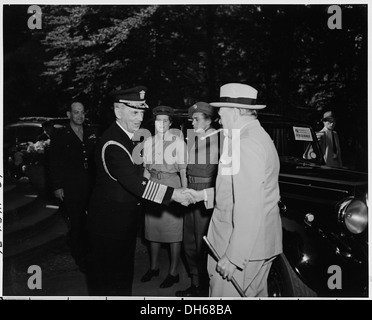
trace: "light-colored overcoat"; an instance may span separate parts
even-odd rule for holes
[[[244,291],[251,281],[251,276],[248,271],[247,265],[250,261],[265,260],[282,253],[282,231],[278,205],[279,197],[279,188],[278,179],[280,166],[277,151],[270,137],[261,126],[258,120],[251,120],[238,131],[234,130],[232,138],[225,138],[223,153],[220,159],[219,168],[215,191],[211,189],[207,190],[208,200],[206,204],[207,207],[215,206],[208,232],[208,239],[221,257],[225,254],[231,262],[237,266],[234,277]],[[239,295],[230,282],[222,278],[216,271],[216,261],[209,255],[208,268],[210,282],[211,296],[218,295],[228,296]],[[214,198],[214,203],[210,200]]]

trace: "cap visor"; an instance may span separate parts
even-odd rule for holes
[[[145,103],[137,104],[130,104],[130,105],[125,103],[125,105],[131,108],[136,109],[146,109],[150,107]]]

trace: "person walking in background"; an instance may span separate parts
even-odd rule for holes
[[[90,243],[87,278],[90,295],[107,296],[128,296],[132,294],[132,287],[134,268],[134,257],[140,210],[139,201],[143,199],[161,204],[169,203],[172,199],[186,205],[190,202],[190,197],[173,188],[150,181],[143,176],[143,167],[134,161],[135,155],[131,156],[135,148],[132,138],[139,129],[141,125],[145,111],[148,107],[145,100],[146,87],[140,86],[129,89],[111,92],[114,103],[114,111],[116,120],[103,134],[98,146],[96,154],[97,174],[96,182],[90,203],[90,209],[88,217],[88,228]]]
[[[279,198],[279,158],[273,142],[270,137],[257,120],[257,109],[262,109],[266,106],[256,104],[257,90],[248,85],[236,83],[229,83],[220,88],[220,102],[209,103],[214,107],[218,106],[225,137],[222,154],[220,159],[216,184],[216,189],[211,188],[199,191],[188,189],[196,201],[205,201],[206,207],[214,209],[208,232],[208,240],[221,258],[217,261],[209,255],[208,260],[208,269],[210,280],[210,297],[233,297],[240,296],[231,281],[233,276],[247,297],[268,297],[267,280],[272,262],[276,256],[282,252],[282,230],[278,204]]]
[[[51,141],[49,151],[49,161],[50,181],[55,195],[61,202],[61,210],[69,229],[69,234],[68,243],[70,247],[71,253],[81,271],[86,272],[86,255],[87,245],[86,222],[87,212],[89,199],[92,189],[94,178],[94,151],[97,141],[97,136],[95,130],[88,125],[85,125],[85,112],[84,105],[79,102],[73,102],[67,112],[70,122],[66,127],[56,131],[51,137]]]
[[[143,157],[145,168],[144,175],[152,181],[176,188],[187,188],[186,170],[187,162],[187,148],[185,143],[182,138],[171,133],[170,127],[172,123],[173,109],[167,106],[159,106],[153,109],[153,114],[155,118],[155,135],[144,142]],[[164,281],[160,284],[161,289],[170,287],[175,283],[179,282],[178,265],[179,267],[181,249],[183,218],[183,211],[181,206],[175,203],[168,205],[162,205],[153,203],[149,203],[146,209],[145,218],[145,238],[149,241],[150,249],[150,268],[141,279],[142,283],[149,281],[154,277],[159,275],[159,262],[158,260],[161,243],[169,243],[170,247],[170,256],[171,260],[168,274]]]
[[[332,111],[328,111],[324,113],[322,121],[324,125],[323,129],[316,133],[324,158],[325,162],[327,166],[336,167],[342,167],[341,147],[339,141],[338,133],[334,130],[336,125],[336,121],[334,113]]]
[[[188,184],[188,188],[196,190],[202,190],[207,188],[214,187],[217,173],[218,163],[218,134],[214,135],[205,139],[200,139],[217,130],[212,125],[214,118],[214,108],[207,103],[203,102],[198,102],[188,109],[189,116],[192,120],[192,124],[196,135],[192,142],[189,140],[189,160],[187,168]],[[191,286],[187,289],[176,292],[176,296],[182,297],[203,296],[208,296],[209,279],[207,271],[207,249],[202,237],[207,234],[209,223],[213,209],[206,209],[203,203],[192,204],[185,210],[183,234],[183,244],[186,260],[191,278]]]

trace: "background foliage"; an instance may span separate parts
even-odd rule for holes
[[[27,6],[3,6],[4,18],[4,123],[15,121],[17,117],[31,115],[56,116],[64,115],[64,109],[72,100],[81,99],[89,109],[90,116],[94,121],[106,124],[110,121],[111,104],[107,97],[110,90],[142,84],[149,88],[147,100],[152,108],[160,103],[179,108],[186,108],[198,100],[211,101],[218,98],[219,86],[228,82],[244,82],[259,89],[259,102],[268,105],[264,112],[279,113],[296,117],[310,122],[319,130],[319,120],[325,110],[335,110],[338,119],[337,130],[340,135],[346,164],[353,168],[367,171],[367,5],[342,5],[342,30],[332,30],[328,28],[328,6],[322,5],[166,5],[118,6],[106,5],[62,6],[42,6],[42,30],[28,30],[27,25]]]

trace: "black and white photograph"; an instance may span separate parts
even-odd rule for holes
[[[164,300],[186,301],[195,299],[206,302],[204,314],[232,313],[228,304],[212,305],[215,300],[331,300],[346,299],[369,300],[371,296],[370,257],[368,217],[369,152],[368,137],[368,4],[354,1],[336,3],[305,1],[283,3],[265,2],[140,2],[116,1],[108,4],[91,2],[25,3],[1,3],[2,71],[0,198],[0,292],[3,300],[92,299],[148,300],[136,312],[140,315],[161,315],[197,314],[198,310],[156,307]]]

